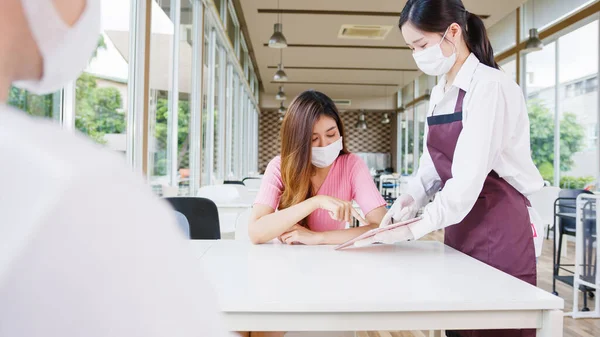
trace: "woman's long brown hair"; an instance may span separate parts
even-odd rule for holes
[[[345,154],[349,153],[346,147],[343,124],[339,113],[333,101],[323,93],[312,90],[307,90],[295,97],[288,108],[283,121],[281,131],[282,146],[281,151],[281,172],[284,189],[280,202],[279,209],[285,209],[302,202],[314,195],[318,191],[313,191],[311,180],[316,168],[311,164],[312,148],[312,136],[314,124],[324,115],[335,120],[343,143],[343,147],[339,154]],[[306,227],[306,218],[300,223]]]

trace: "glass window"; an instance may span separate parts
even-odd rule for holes
[[[213,134],[214,150],[213,179],[210,183],[217,183],[224,180],[224,149],[225,111],[225,95],[226,67],[225,50],[220,44],[217,49],[214,80],[215,86],[214,96],[215,108],[213,112],[214,116],[214,136]]]
[[[227,29],[227,34],[236,54],[236,57],[239,53],[238,38],[239,31],[239,27],[238,23],[234,20],[234,18],[232,14],[233,8],[232,10],[231,6],[227,12],[227,24],[226,31]]]
[[[407,175],[412,175],[414,170],[414,111],[414,107],[406,108],[405,115],[405,122],[403,125],[403,134],[405,135],[404,150],[405,155],[404,168],[404,173]]]
[[[538,28],[540,31],[549,26],[570,15],[574,12],[596,1],[594,0],[571,0],[567,1],[563,0],[538,0],[532,1],[530,0],[523,4],[523,13],[522,38],[524,39],[528,37],[530,28]]]
[[[227,69],[227,87],[226,91],[227,95],[226,100],[226,127],[225,136],[226,140],[225,149],[225,176],[227,180],[234,180],[233,165],[232,157],[233,143],[233,129],[234,97],[235,90],[234,89],[236,84],[235,81],[237,80],[234,76],[233,64],[228,64]]]
[[[75,92],[75,128],[99,143],[104,144],[107,148],[125,155],[126,151],[126,133],[128,84],[129,64],[128,45],[117,44],[112,41],[119,41],[128,36],[128,31],[122,31],[129,28],[130,8],[129,4],[116,1],[101,1],[102,11],[108,13],[115,13],[115,17],[102,16],[102,34],[99,39],[97,48],[88,66],[82,74],[76,81]]]
[[[425,141],[423,138],[424,137],[424,133],[427,114],[428,106],[428,101],[422,101],[415,107],[418,126],[417,125],[418,134],[417,139],[414,141],[418,142],[419,148],[418,157],[417,155],[415,165],[418,170],[419,159],[423,153],[423,148]]]
[[[202,139],[201,146],[202,156],[201,165],[202,169],[201,180],[201,185],[206,185],[210,184],[210,170],[208,166],[211,156],[208,144],[211,137],[209,135],[209,104],[208,94],[212,88],[208,87],[213,83],[210,80],[212,70],[209,65],[209,60],[211,56],[210,48],[212,47],[210,34],[212,27],[206,19],[205,28],[203,58],[203,82],[202,89],[203,87],[202,100],[202,114],[201,118],[202,122]]]
[[[559,60],[558,65],[560,82],[559,89],[560,145],[560,187],[565,188],[583,188],[589,183],[595,180],[598,174],[598,149],[597,144],[598,112],[598,22],[597,20],[559,38],[558,43]]]
[[[154,188],[159,187],[165,194],[171,183],[168,174],[170,163],[167,156],[168,146],[168,121],[170,112],[172,108],[170,86],[170,80],[172,73],[171,59],[174,29],[171,15],[172,1],[160,1],[154,0],[152,4],[152,17],[161,19],[152,20],[151,34],[153,43],[158,44],[158,48],[152,48],[150,56],[150,85],[148,115],[149,123],[148,166],[150,183]]]
[[[530,136],[532,156],[535,164],[545,180],[549,182],[553,182],[554,170],[554,132],[555,100],[555,68],[556,64],[555,59],[556,43],[550,43],[545,46],[543,50],[525,55],[525,81],[526,95],[530,124]]]
[[[214,0],[214,2],[217,12],[219,15],[220,18],[222,16],[222,12],[223,2],[228,0]]]
[[[233,104],[231,127],[231,135],[230,139],[232,143],[231,148],[231,152],[229,152],[228,160],[231,164],[231,170],[232,176],[236,179],[241,179],[240,172],[238,166],[240,150],[240,143],[241,139],[240,132],[241,110],[240,99],[241,89],[240,77],[235,73],[233,81],[233,94],[232,98]]]
[[[56,121],[60,121],[61,104],[61,92],[58,93],[40,96],[32,94],[25,90],[15,87],[11,87],[7,101],[7,105],[15,107],[33,116],[50,118]]]

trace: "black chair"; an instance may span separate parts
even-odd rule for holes
[[[567,276],[558,274],[560,270],[566,271],[572,274],[574,272],[565,268],[565,266],[574,267],[574,264],[561,264],[561,256],[563,237],[565,235],[576,237],[576,199],[581,194],[593,194],[592,192],[581,189],[564,189],[559,192],[559,196],[554,205],[554,224],[552,229],[554,234],[553,255],[553,294],[558,295],[556,291],[556,279],[562,282],[573,286],[573,276]],[[583,215],[584,233],[586,237],[590,237],[595,236],[595,204],[593,213],[589,201],[584,208]],[[581,286],[580,288],[584,293],[584,307],[581,311],[588,311],[587,304],[588,291],[590,298],[594,296],[591,288]],[[592,242],[585,242],[588,249],[594,246]],[[556,251],[556,239],[558,235],[558,251]],[[591,266],[586,265],[584,269],[589,271]],[[558,227],[558,233],[555,232]]]
[[[242,183],[246,184],[244,183],[248,180],[260,180],[263,178],[257,177],[246,177],[242,179]]]
[[[222,183],[224,184],[239,185],[245,185],[242,181],[230,180],[226,180]]]
[[[208,199],[196,197],[168,197],[170,198],[165,198],[175,210],[183,214],[188,219],[190,230],[190,239],[195,240],[206,240],[221,239],[218,211],[214,202]]]

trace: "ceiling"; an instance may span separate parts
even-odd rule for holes
[[[282,14],[283,32],[289,45],[312,45],[282,48],[283,61],[289,80],[284,86],[288,97],[293,97],[303,90],[312,88],[323,92],[335,99],[348,99],[372,97],[382,97],[392,95],[398,88],[414,79],[419,74],[417,68],[397,26],[398,14],[406,2],[405,0],[279,0],[279,9],[285,10],[328,11],[320,14],[312,12],[306,14],[300,13]],[[265,46],[273,32],[273,24],[277,22],[277,13],[259,13],[259,10],[277,10],[278,0],[236,0],[241,7],[265,92],[266,97],[275,95],[280,84],[271,81],[280,57],[280,50]],[[525,0],[463,0],[467,9],[472,13],[490,16],[483,21],[489,27],[522,4]],[[384,40],[343,39],[337,37],[342,24],[373,25],[388,25],[393,27]],[[268,98],[262,101],[271,105],[272,100]],[[369,13],[346,13],[344,12],[371,12]],[[360,68],[353,71],[346,68]]]

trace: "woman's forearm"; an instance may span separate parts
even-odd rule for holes
[[[330,244],[332,245],[337,244],[341,244],[350,240],[370,230],[378,227],[378,224],[370,224],[372,225],[363,226],[352,228],[337,230],[328,231],[320,233],[322,236],[321,240],[321,244]]]
[[[306,217],[318,208],[317,198],[313,197],[293,206],[264,216],[250,223],[249,224],[249,235],[252,242],[256,244],[260,244],[265,243],[279,236]]]

